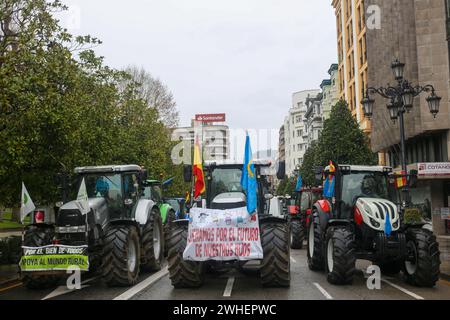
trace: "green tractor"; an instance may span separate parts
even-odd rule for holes
[[[164,188],[172,182],[174,178],[171,178],[163,182],[156,180],[146,180],[143,196],[142,197],[149,200],[153,201],[159,209],[161,215],[161,219],[163,224],[165,244],[164,252],[167,257],[167,246],[171,223],[177,219],[177,211],[167,202],[163,196],[163,192]]]

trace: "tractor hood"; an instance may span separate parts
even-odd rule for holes
[[[102,207],[106,205],[106,200],[103,198],[89,198],[89,206],[91,209],[92,210],[98,210]],[[79,210],[79,209],[76,203],[78,201],[74,200],[63,205],[60,209],[60,211],[65,210]]]
[[[87,220],[85,215],[82,215],[76,203],[76,199],[63,205],[60,209],[57,216],[56,223],[57,226],[65,226],[63,227],[72,226],[78,226],[85,225]],[[106,210],[106,200],[103,198],[89,198],[89,206],[91,210],[97,213],[101,213]]]
[[[356,203],[356,206],[359,210],[362,216],[364,223],[371,228],[380,231],[386,231],[386,225],[387,215],[389,215],[391,226],[391,231],[397,231],[400,226],[399,214],[398,210],[397,205],[390,201],[385,199],[371,198],[359,198]]]
[[[222,193],[217,195],[213,200],[211,204],[211,208],[214,209],[222,209],[220,210],[230,209],[241,208],[246,206],[246,197],[244,193],[240,192],[230,192],[228,193]]]

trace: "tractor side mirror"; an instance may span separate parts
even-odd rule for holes
[[[279,161],[277,165],[276,175],[278,180],[281,180],[285,179],[286,175],[286,165],[285,161]]]
[[[270,200],[274,198],[274,195],[270,193],[268,193],[264,195],[265,200]]]
[[[192,170],[192,166],[190,165],[185,165],[183,169],[183,173],[184,181],[187,183],[191,183],[192,181],[192,174],[193,174]]]

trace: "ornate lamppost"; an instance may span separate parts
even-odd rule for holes
[[[364,115],[369,119],[372,117],[375,100],[369,96],[372,94],[377,94],[388,100],[387,108],[389,112],[391,120],[395,123],[398,118],[400,130],[401,164],[402,170],[402,174],[407,175],[407,168],[405,136],[404,114],[412,111],[413,107],[414,98],[425,92],[430,94],[426,99],[431,114],[435,118],[439,111],[441,97],[437,96],[434,87],[429,84],[422,86],[413,86],[408,80],[404,79],[404,72],[405,64],[396,59],[391,66],[397,85],[377,88],[371,87],[367,88],[362,101]],[[404,200],[408,201],[408,189],[403,186]]]

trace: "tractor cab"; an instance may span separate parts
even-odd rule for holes
[[[242,163],[234,163],[226,161],[220,162],[205,162],[204,168],[206,184],[206,207],[212,209],[230,209],[244,207],[246,206],[246,195],[241,186],[242,168]],[[270,161],[254,161],[255,168],[257,179],[257,185],[258,199],[264,199],[264,201],[258,201],[258,213],[268,213],[268,204],[266,200],[270,200],[271,196],[269,192],[270,185],[266,177],[269,173],[268,171],[271,165]]]

